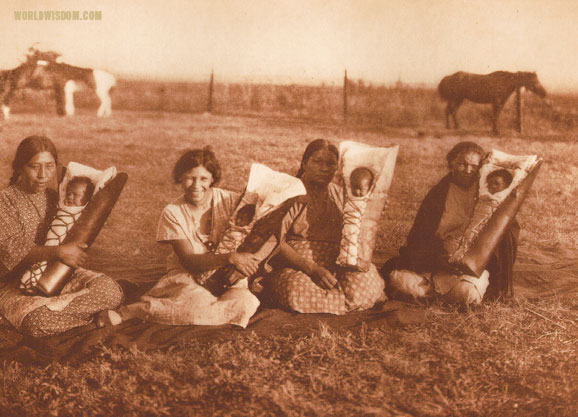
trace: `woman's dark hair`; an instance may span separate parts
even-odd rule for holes
[[[482,147],[475,143],[470,141],[463,141],[455,145],[447,154],[446,159],[449,166],[460,154],[473,152],[479,154],[481,158],[484,156],[485,152]]]
[[[58,163],[58,160],[56,148],[54,144],[49,138],[43,136],[36,135],[30,136],[22,140],[18,146],[12,165],[13,172],[8,185],[12,185],[16,184],[25,165],[37,154],[44,151],[51,153],[56,163]]]
[[[300,167],[297,173],[297,178],[301,178],[304,172],[304,166],[311,156],[316,152],[320,150],[327,150],[335,154],[336,157],[339,158],[339,152],[336,146],[330,142],[324,139],[316,139],[308,144],[303,155],[301,162]]]
[[[177,184],[181,183],[181,178],[184,173],[195,167],[202,166],[208,170],[212,174],[213,180],[211,186],[219,182],[221,178],[221,167],[214,153],[210,147],[207,146],[201,149],[197,149],[186,151],[179,159],[175,165],[173,171],[173,178],[175,183]]]

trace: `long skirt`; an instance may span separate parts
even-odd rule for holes
[[[118,307],[124,298],[122,290],[115,280],[105,274],[88,270],[81,268],[77,268],[69,281],[58,296],[50,297],[26,295],[18,287],[18,283],[11,283],[2,287],[0,291],[0,313],[16,328],[27,334],[37,337],[50,336],[62,333],[73,328],[90,324],[98,312]]]
[[[270,289],[273,298],[273,302],[283,308],[303,313],[327,313],[341,315],[353,311],[365,310],[373,307],[376,302],[385,300],[384,282],[375,267],[372,263],[368,272],[352,272],[340,271],[335,275],[339,282],[334,289],[324,289],[319,286],[306,274],[291,268],[285,268],[275,271],[268,277]],[[335,270],[335,261],[339,252],[339,245],[335,243],[322,241],[288,241],[287,243],[302,256],[331,271]]]
[[[245,328],[260,304],[259,299],[248,290],[245,279],[236,287],[227,289],[223,295],[216,297],[205,288],[197,283],[192,275],[183,270],[173,270],[160,279],[158,283],[135,303],[122,308],[121,313],[128,311],[128,315],[137,317],[145,321],[173,325],[213,325],[234,324]]]

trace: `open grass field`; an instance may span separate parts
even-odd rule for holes
[[[366,329],[345,333],[323,327],[307,337],[281,336],[258,338],[249,329],[233,342],[208,343],[191,340],[164,351],[146,353],[102,346],[100,355],[85,362],[30,366],[13,363],[1,363],[0,415],[89,415],[148,416],[242,415],[461,416],[578,416],[578,299],[560,296],[541,300],[516,299],[505,303],[498,302],[467,313],[437,303],[426,307],[425,323],[401,329]],[[97,120],[93,110],[81,109],[80,115],[67,119],[48,114],[15,113],[12,120],[1,125],[0,179],[8,180],[10,163],[19,140],[31,134],[45,134],[56,142],[61,162],[76,161],[102,169],[114,164],[129,175],[127,186],[101,234],[89,252],[94,265],[110,263],[124,267],[162,263],[168,249],[154,243],[157,221],[162,208],[180,193],[171,182],[170,171],[184,149],[212,144],[224,167],[222,187],[241,191],[252,161],[289,173],[296,173],[306,143],[320,136],[337,142],[348,139],[380,146],[401,145],[387,208],[380,223],[377,251],[393,254],[403,242],[425,192],[445,174],[445,153],[460,140],[475,140],[487,149],[496,148],[513,154],[538,154],[546,160],[529,196],[517,217],[522,227],[520,244],[577,247],[578,144],[574,128],[554,129],[551,124],[523,137],[507,129],[501,137],[488,137],[489,125],[479,124],[454,136],[443,131],[441,118],[386,128],[357,122],[345,127],[341,121],[303,119],[287,117],[251,117],[144,111],[116,111],[109,120]]]

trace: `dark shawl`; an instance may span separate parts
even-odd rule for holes
[[[448,253],[444,250],[443,242],[436,234],[439,225],[444,211],[446,199],[451,181],[449,173],[436,185],[430,189],[419,208],[412,227],[408,235],[406,246],[400,248],[400,256],[391,259],[386,262],[380,272],[387,278],[392,270],[401,269],[408,269],[419,273],[424,272],[455,271],[455,268],[448,264]],[[490,274],[490,285],[487,292],[487,298],[494,297],[502,293],[512,293],[512,284],[513,265],[515,261],[517,249],[517,239],[519,232],[519,225],[514,219],[499,244],[486,268]]]

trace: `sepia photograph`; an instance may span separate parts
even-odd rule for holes
[[[0,311],[0,416],[477,416],[572,417],[578,415],[578,2],[569,0],[4,0],[0,6]]]

